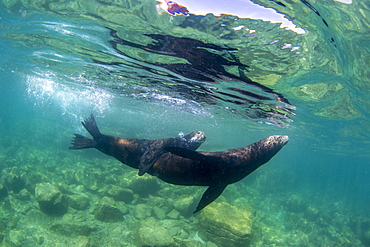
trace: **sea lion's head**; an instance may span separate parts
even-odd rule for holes
[[[263,140],[263,143],[266,145],[270,145],[275,146],[273,145],[283,146],[289,141],[289,137],[286,135],[273,135]]]
[[[183,139],[187,141],[188,144],[187,147],[188,148],[195,150],[197,148],[204,142],[205,142],[206,138],[204,132],[200,131],[194,131],[189,134],[185,136],[183,136]]]
[[[183,137],[188,140],[190,142],[192,142],[203,143],[206,139],[204,132],[200,131],[194,131],[192,132],[186,136]]]
[[[272,135],[260,141],[258,145],[259,145],[260,149],[267,151],[276,152],[277,152],[289,141],[289,137],[286,135]]]
[[[260,155],[256,155],[259,157],[260,161],[264,163],[271,159],[276,153],[280,151],[283,146],[288,143],[289,139],[290,138],[286,135],[273,135],[253,144],[254,148],[254,153]]]

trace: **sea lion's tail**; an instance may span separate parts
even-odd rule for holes
[[[100,139],[98,138],[102,135],[101,134],[98,127],[97,126],[95,119],[92,113],[90,116],[90,117],[83,121],[82,124],[85,128],[90,134],[93,138],[95,140]]]
[[[97,142],[91,139],[78,134],[75,134],[75,136],[73,140],[72,141],[72,146],[68,148],[71,149],[78,149],[93,148],[96,146]]]

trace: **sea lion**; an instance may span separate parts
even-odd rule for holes
[[[228,185],[239,181],[267,162],[288,142],[289,138],[285,135],[274,135],[245,147],[216,152],[199,152],[188,149],[176,147],[167,147],[166,150],[172,153],[162,155],[160,159],[155,162],[152,169],[149,173],[168,183],[179,185],[210,186],[203,195],[194,213],[198,212],[216,199]]]
[[[145,172],[149,170],[151,165],[165,152],[164,148],[171,146],[184,147],[196,150],[206,139],[203,131],[194,131],[187,135],[178,137],[163,139],[152,140],[146,139],[122,138],[101,134],[94,117],[92,113],[90,117],[81,123],[93,138],[93,140],[78,134],[77,133],[72,141],[72,146],[68,149],[78,149],[95,148],[104,153],[115,158],[125,164],[135,169],[139,169],[139,165],[142,158],[145,163],[142,167],[144,168]]]
[[[125,139],[101,134],[97,126],[93,114],[92,116],[81,123],[93,137],[94,141],[76,133],[70,149],[95,148],[104,153],[117,159],[123,163],[135,169],[139,169],[139,165],[143,155],[149,150],[153,150],[155,155],[148,154],[148,160],[161,154],[161,155],[147,172],[151,175],[156,176],[165,182],[177,185],[196,186],[210,186],[203,195],[194,213],[198,212],[217,198],[223,191],[227,185],[237,182],[245,177],[262,165],[269,161],[289,140],[288,136],[282,136],[274,135],[245,147],[216,152],[197,152],[191,149],[167,145],[165,139],[154,140],[140,139]],[[205,139],[203,132],[197,131],[189,134],[185,139],[190,140],[195,136],[193,147],[200,146]],[[185,141],[184,147],[188,145],[188,141]],[[167,143],[177,143],[172,140]],[[159,147],[155,153],[156,147]]]

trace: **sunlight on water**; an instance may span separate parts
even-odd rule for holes
[[[60,107],[64,115],[75,112],[77,106],[81,109],[87,109],[91,107],[93,111],[102,113],[103,112],[111,107],[111,102],[114,97],[113,95],[102,89],[91,87],[77,87],[57,82],[56,76],[52,74],[44,74],[42,78],[34,76],[27,76],[26,82],[28,95],[33,98],[35,105],[47,105],[51,104],[56,107]]]
[[[105,50],[110,50],[110,48],[107,44],[103,37],[102,33],[106,33],[106,29],[100,26],[96,25],[86,24],[78,25],[70,23],[64,22],[50,22],[46,21],[39,24],[47,29],[51,31],[56,32],[60,34],[65,37],[67,36],[71,37],[75,37],[85,41],[90,44],[94,44],[98,47],[102,48]],[[92,33],[98,34],[93,36]]]

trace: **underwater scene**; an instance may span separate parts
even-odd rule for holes
[[[105,247],[128,246],[180,247],[339,246],[370,246],[370,2],[351,0],[296,1],[284,0],[173,1],[163,0],[0,0],[0,60],[1,64],[0,99],[0,246],[54,246]]]

